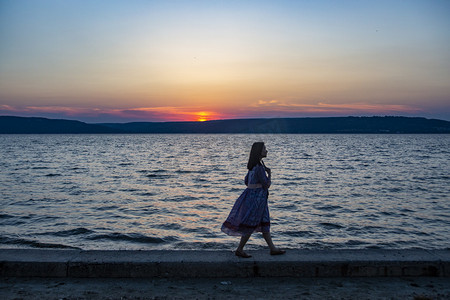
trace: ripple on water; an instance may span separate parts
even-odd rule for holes
[[[94,208],[95,210],[102,211],[114,210],[119,209],[119,206],[115,205],[110,205],[108,206],[98,206]]]
[[[352,247],[359,246],[367,245],[369,244],[365,242],[360,240],[355,240],[351,239],[353,240],[349,240],[344,243],[345,248],[346,247],[349,247],[354,248]]]
[[[295,211],[297,210],[297,205],[293,204],[280,204],[276,203],[278,204],[273,204],[271,207],[278,209],[282,209],[286,210]]]
[[[5,219],[16,218],[13,216],[8,214],[4,214],[0,213],[0,220]]]
[[[117,232],[113,232],[111,233],[101,234],[97,234],[92,236],[86,237],[86,239],[93,240],[102,240],[121,241],[137,243],[150,244],[154,244],[165,243],[169,241],[174,241],[178,239],[175,237],[163,237],[165,238],[153,237],[148,236],[138,233],[130,233],[126,234]]]
[[[319,223],[321,227],[323,227],[327,229],[341,229],[346,227],[343,226],[338,224],[326,222],[323,222]]]
[[[172,197],[164,199],[164,202],[181,202],[192,201],[201,200],[197,197],[185,195],[180,195],[178,196]]]
[[[24,224],[26,224],[26,219],[30,219],[30,217],[28,216],[15,216],[7,214],[0,214],[0,225],[9,226],[16,226]]]
[[[76,228],[68,230],[64,230],[53,232],[46,232],[38,234],[40,235],[52,235],[62,237],[69,237],[79,235],[85,235],[92,234],[95,232],[94,231],[81,227],[77,228]]]
[[[81,250],[81,248],[62,244],[52,243],[46,243],[30,239],[15,237],[10,237],[0,236],[0,244],[11,245],[21,247],[26,246],[24,247],[41,248],[63,249],[74,249]]]
[[[309,231],[285,231],[280,234],[285,235],[293,237],[301,237],[303,238],[308,237],[312,237],[316,235],[313,232]]]
[[[154,226],[154,228],[166,230],[182,230],[184,227],[179,224],[175,223],[166,223],[164,224],[158,224]]]
[[[151,192],[144,192],[137,195],[139,196],[148,197],[158,195],[157,193]]]
[[[173,176],[169,174],[167,174],[151,173],[150,174],[146,174],[145,176],[150,179],[167,178],[169,178]]]
[[[315,208],[322,211],[331,211],[339,209],[342,209],[342,206],[336,205],[322,205],[324,206],[319,206]]]

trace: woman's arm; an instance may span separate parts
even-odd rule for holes
[[[268,175],[266,175],[265,167],[261,165],[256,167],[258,168],[257,172],[258,180],[262,185],[263,188],[267,189],[270,187],[271,183],[271,173],[269,168]]]

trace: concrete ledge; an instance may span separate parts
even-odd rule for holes
[[[64,277],[109,278],[178,277],[184,278],[205,277],[371,277],[430,276],[450,277],[450,250],[289,250],[285,255],[277,256],[270,256],[267,251],[247,251],[254,256],[249,259],[238,258],[230,251],[175,251],[102,251],[92,250],[86,251],[70,250],[0,249],[0,277]]]

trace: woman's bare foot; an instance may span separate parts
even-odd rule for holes
[[[281,255],[286,253],[286,251],[284,250],[279,249],[275,248],[275,249],[270,250],[270,255]]]
[[[241,250],[236,250],[235,253],[236,256],[244,258],[249,258],[252,256],[248,254]]]

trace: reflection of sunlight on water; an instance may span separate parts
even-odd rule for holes
[[[3,152],[0,161],[5,171],[0,176],[4,207],[0,220],[4,236],[10,239],[19,236],[32,241],[38,237],[46,242],[90,249],[98,248],[113,249],[226,249],[234,247],[239,239],[220,233],[220,227],[235,201],[245,188],[243,181],[249,148],[254,141],[265,140],[269,153],[265,163],[273,170],[273,184],[268,198],[274,239],[282,247],[303,248],[364,248],[371,247],[390,248],[407,247],[440,248],[448,247],[450,208],[450,173],[448,152],[450,136],[363,135],[76,135],[32,136],[39,143],[30,143],[31,136],[0,136],[14,151]],[[258,233],[250,239],[249,248],[260,248],[265,244]],[[72,236],[51,233],[75,229],[77,233]],[[13,242],[20,245],[21,241],[16,238]]]

